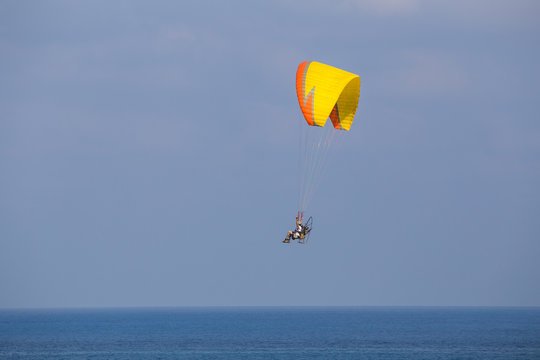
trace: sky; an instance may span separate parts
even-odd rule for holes
[[[424,1],[420,0],[266,1],[0,1],[0,308],[175,306],[540,306],[540,4],[535,0]],[[314,217],[314,228],[308,245],[280,243],[294,223],[298,193],[298,130],[303,121],[296,96],[295,75],[299,62],[315,60],[358,74],[362,81],[359,105],[352,128],[333,145],[328,169],[307,214]]]

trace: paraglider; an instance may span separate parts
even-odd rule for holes
[[[291,238],[296,240],[303,245],[307,240],[312,229],[312,216],[307,220],[305,224],[303,224],[303,214],[298,213],[296,217],[296,227],[294,231],[288,231],[286,238],[281,242],[286,243],[290,243]]]
[[[305,61],[299,65],[296,75],[296,90],[301,111],[308,126],[303,125],[304,131],[300,131],[299,180],[298,210],[295,230],[289,231],[286,238],[283,242],[289,243],[291,238],[296,239],[301,243],[305,243],[311,231],[312,220],[311,216],[306,223],[302,224],[304,212],[308,207],[326,169],[328,152],[337,130],[349,131],[357,109],[360,90],[360,76],[322,63],[311,61]],[[328,118],[330,118],[332,126],[325,126]]]

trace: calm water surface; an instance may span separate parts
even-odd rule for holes
[[[487,359],[540,359],[540,308],[279,308],[171,308],[149,309],[15,310],[0,310],[0,359]]]

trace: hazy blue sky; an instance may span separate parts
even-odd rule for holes
[[[0,307],[249,305],[540,305],[540,1],[390,1],[304,1],[0,1]],[[315,228],[308,246],[280,243],[293,222],[297,203],[297,129],[301,117],[295,91],[295,72],[300,61],[315,60],[358,73],[362,80],[359,108],[352,129],[333,150],[333,159],[311,207]]]

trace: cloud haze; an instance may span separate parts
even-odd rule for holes
[[[3,1],[0,5],[0,232],[0,307],[253,305],[540,305],[539,225],[540,197],[540,129],[537,103],[540,92],[539,5],[534,1],[410,1],[274,2],[142,2]],[[332,162],[310,210],[316,228],[308,246],[282,246],[281,241],[296,215],[298,130],[302,124],[294,84],[296,68],[304,60],[317,60],[357,73],[362,80],[359,108],[352,128],[332,150]]]

